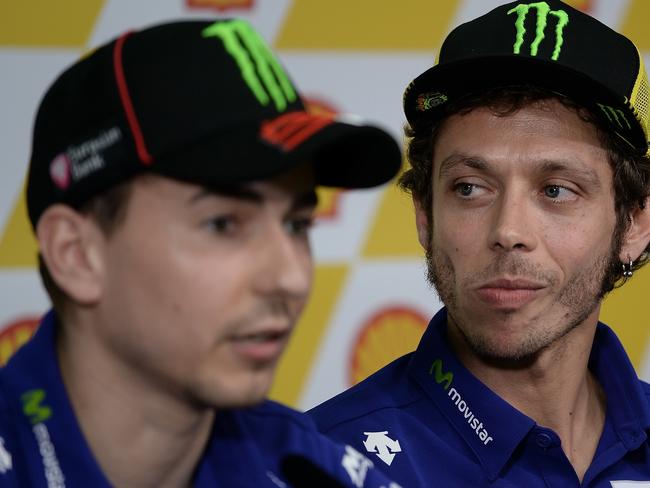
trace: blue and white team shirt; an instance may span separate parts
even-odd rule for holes
[[[45,317],[33,339],[20,349],[0,372],[0,488],[39,488],[88,487],[99,488],[111,486],[102,472],[84,438],[68,399],[55,355],[56,318],[51,311]],[[307,416],[273,402],[268,401],[254,408],[219,412],[206,450],[196,469],[193,486],[214,488],[225,487],[292,487],[283,474],[283,466],[290,466],[292,474],[303,481],[302,486],[312,486],[309,477],[313,477],[313,482],[329,479],[330,483],[316,486],[337,486],[353,488],[400,488],[397,484],[389,482],[368,458],[348,446],[336,444],[318,432],[313,423]],[[284,465],[292,455],[293,464]]]
[[[650,425],[650,385],[639,380],[621,344],[611,329],[599,322],[588,366],[601,384],[607,398],[605,426],[593,460],[581,484],[560,445],[560,439],[554,431],[537,424],[498,396],[469,372],[456,358],[447,340],[446,326],[447,318],[444,308],[431,321],[416,351],[399,358],[359,384],[310,411],[320,429],[333,438],[350,444],[384,467],[389,476],[405,487],[578,488],[650,488],[650,443],[647,436]]]

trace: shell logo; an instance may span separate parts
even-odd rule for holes
[[[381,309],[368,319],[362,326],[351,351],[350,367],[348,377],[350,385],[354,385],[393,360],[416,349],[420,339],[428,324],[429,320],[419,312],[409,307],[401,306],[396,306]]]
[[[34,317],[21,319],[12,323],[5,327],[0,327],[0,366],[5,365],[11,356],[25,343],[32,337],[40,321],[40,318]]]
[[[213,8],[219,11],[223,11],[231,9],[250,9],[253,5],[253,0],[186,0],[187,7],[191,9],[196,8]]]

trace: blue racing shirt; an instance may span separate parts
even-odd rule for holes
[[[20,349],[0,372],[0,487],[49,487],[109,487],[109,482],[94,458],[79,427],[62,381],[55,353],[56,318],[51,311],[44,319],[33,339]],[[196,470],[193,485],[197,487],[256,487],[327,486],[394,488],[399,486],[389,482],[373,465],[371,461],[350,447],[336,444],[318,432],[313,423],[307,416],[267,400],[263,405],[248,409],[219,411],[210,440]],[[313,485],[326,479],[328,483]]]
[[[612,330],[602,323],[598,325],[589,365],[605,392],[607,400],[605,425],[593,460],[581,484],[561,447],[558,434],[540,425],[504,401],[464,368],[452,352],[446,336],[446,312],[443,308],[431,321],[416,351],[398,359],[357,385],[310,411],[320,429],[336,439],[349,443],[378,463],[382,463],[388,475],[404,486],[413,487],[569,488],[573,487],[624,488],[650,487],[650,446],[647,433],[650,426],[649,385],[639,380],[622,346]]]

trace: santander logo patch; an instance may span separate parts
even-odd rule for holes
[[[50,175],[53,181],[59,188],[63,190],[67,189],[70,183],[71,176],[71,164],[69,159],[66,154],[62,153],[53,159],[50,165]]]

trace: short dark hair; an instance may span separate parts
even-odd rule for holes
[[[110,236],[119,226],[125,218],[132,187],[132,180],[113,187],[87,201],[79,208],[79,212],[89,216],[94,219],[101,230],[106,236]],[[70,299],[66,292],[60,288],[51,275],[40,252],[38,256],[39,272],[45,289],[57,314],[61,316]]]
[[[449,104],[442,117],[427,124],[422,124],[415,128],[406,126],[408,168],[399,179],[399,184],[402,189],[412,195],[426,213],[429,228],[432,224],[432,170],[434,149],[441,127],[450,116],[456,114],[466,114],[479,107],[485,107],[498,116],[508,116],[529,105],[546,100],[557,100],[587,122],[594,126],[603,147],[607,151],[609,161],[613,171],[613,181],[617,222],[613,242],[620,243],[630,223],[630,213],[635,209],[644,207],[646,198],[650,193],[650,158],[645,154],[641,154],[606,127],[596,115],[573,101],[555,92],[535,86],[525,85],[516,85],[493,88],[489,88],[469,94]],[[621,265],[613,262],[609,267],[603,285],[603,295],[625,282]],[[648,243],[643,253],[633,264],[632,270],[638,269],[648,261],[650,254],[650,243]]]

